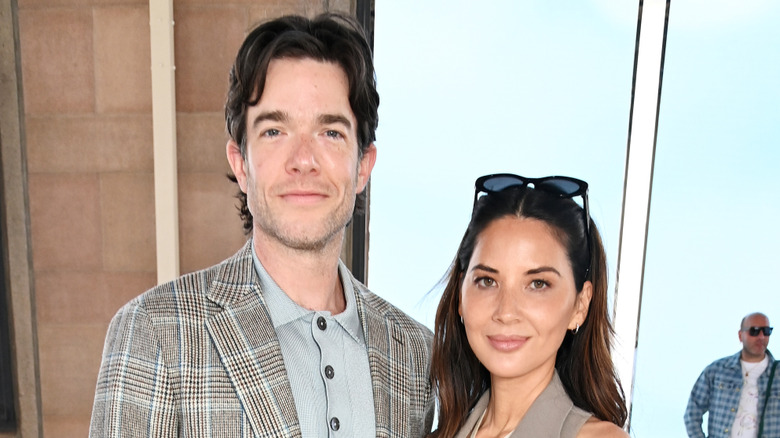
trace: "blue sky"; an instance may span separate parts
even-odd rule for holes
[[[551,4],[540,0],[492,2],[380,0],[376,2],[375,56],[381,102],[377,162],[372,179],[368,283],[372,289],[431,327],[439,294],[436,286],[452,259],[470,214],[474,178],[487,173],[510,172],[532,177],[559,174],[582,178],[590,183],[591,214],[603,233],[610,266],[610,288],[614,289],[631,94],[638,2],[568,0]],[[706,363],[739,350],[736,330],[743,314],[762,309],[775,323],[780,318],[777,281],[771,275],[780,265],[778,219],[780,152],[780,60],[776,52],[780,44],[780,7],[769,0],[747,0],[736,5],[723,0],[671,2],[657,143],[634,392],[633,437],[685,437],[682,415],[690,388]]]

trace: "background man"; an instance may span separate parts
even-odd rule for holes
[[[150,290],[124,306],[112,320],[106,341],[93,410],[91,436],[294,437],[423,436],[431,429],[433,398],[429,377],[431,332],[368,290],[355,280],[339,259],[345,229],[354,211],[357,195],[365,189],[376,158],[375,137],[378,101],[370,49],[362,32],[352,19],[332,14],[309,20],[302,17],[285,17],[260,25],[247,36],[232,68],[225,112],[230,139],[226,147],[227,157],[241,191],[241,214],[252,237],[236,255],[213,267],[183,277]]]
[[[705,437],[701,427],[703,414],[709,410],[708,429],[709,437],[757,437],[761,425],[763,412],[763,437],[780,437],[780,384],[772,378],[776,364],[772,355],[767,349],[769,338],[772,331],[768,317],[761,313],[752,313],[743,318],[738,335],[743,347],[737,354],[717,360],[705,368],[693,387],[685,414],[685,423],[689,437]],[[772,381],[771,396],[767,397],[768,385]]]

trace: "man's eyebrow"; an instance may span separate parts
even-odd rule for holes
[[[323,114],[318,117],[319,123],[324,125],[333,124],[343,124],[347,129],[351,129],[352,127],[351,121],[346,117],[340,114]]]
[[[254,128],[261,123],[265,121],[286,122],[289,118],[286,112],[280,111],[272,111],[268,112],[264,112],[257,115],[252,122],[251,126]]]

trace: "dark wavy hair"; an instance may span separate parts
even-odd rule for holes
[[[469,345],[458,311],[462,281],[479,236],[495,220],[505,217],[530,218],[542,221],[549,226],[566,251],[573,271],[577,293],[581,293],[585,280],[593,283],[593,293],[587,316],[576,335],[568,331],[557,353],[555,367],[567,393],[575,405],[591,413],[600,420],[609,421],[622,428],[627,418],[625,397],[611,358],[610,349],[614,332],[608,315],[606,258],[600,236],[595,224],[591,224],[589,245],[583,208],[571,199],[555,197],[540,190],[516,187],[482,196],[476,203],[471,219],[446,278],[447,282],[436,314],[431,373],[432,380],[439,397],[438,426],[432,437],[453,437],[462,425],[471,409],[478,399],[490,386],[490,373],[479,361]]]
[[[378,111],[379,99],[370,45],[361,26],[351,17],[336,13],[324,13],[312,19],[300,16],[286,16],[263,23],[249,33],[239,50],[229,75],[229,87],[225,109],[226,126],[230,136],[240,147],[242,155],[246,159],[246,140],[247,108],[257,104],[262,96],[269,64],[273,59],[310,59],[338,64],[347,76],[349,87],[349,101],[357,122],[357,136],[359,158],[375,139],[375,132],[378,125]],[[241,203],[239,210],[244,223],[244,229],[248,234],[252,229],[252,216],[247,205],[246,194],[240,191],[237,196]],[[356,199],[356,211],[362,211],[365,204],[365,192]],[[235,176],[230,173],[229,178],[236,183]]]

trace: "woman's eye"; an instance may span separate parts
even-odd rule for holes
[[[548,286],[548,284],[545,280],[532,280],[531,284],[531,288],[534,289],[543,289]]]
[[[495,280],[489,277],[481,277],[476,279],[475,278],[475,282],[478,286],[483,287],[494,287],[496,284]]]

